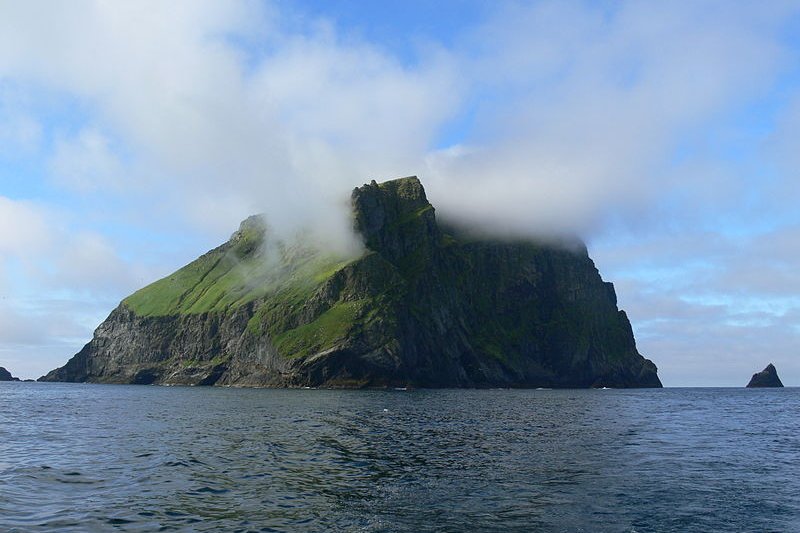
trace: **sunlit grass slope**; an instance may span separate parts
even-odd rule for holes
[[[345,259],[298,244],[288,245],[278,242],[270,242],[264,238],[264,228],[259,219],[252,217],[245,221],[229,242],[209,252],[172,274],[138,291],[122,302],[139,316],[162,316],[184,314],[195,314],[227,310],[278,292],[291,291],[307,295],[347,263]]]

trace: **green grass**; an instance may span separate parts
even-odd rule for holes
[[[404,215],[397,220],[388,227],[390,228],[394,228],[408,224],[412,222],[416,222],[426,213],[433,210],[433,206],[429,204],[417,209],[411,212]]]
[[[273,246],[267,254],[263,252],[250,231],[231,244],[213,250],[172,274],[136,292],[122,301],[139,316],[161,316],[224,311],[279,292],[292,291],[308,296],[312,289],[320,285],[349,262],[339,257],[322,253],[298,246],[290,247],[281,245]]]
[[[308,285],[300,283],[286,286],[265,298],[258,309],[248,322],[247,329],[253,335],[260,336],[267,333],[273,336],[294,327],[297,312],[303,309],[308,300],[312,297],[318,285]]]
[[[317,263],[312,267],[316,270],[311,274],[311,278],[316,283],[320,284],[328,279],[351,262],[351,260],[343,260],[337,261],[336,259],[331,259],[327,264]]]
[[[503,363],[508,364],[509,360],[508,351],[495,340],[488,337],[479,337],[472,340],[475,345],[475,347],[482,352],[489,355],[494,358]]]
[[[358,319],[363,314],[365,306],[365,300],[355,300],[357,301],[339,302],[311,322],[281,333],[274,337],[273,342],[277,351],[285,357],[296,358],[305,356],[331,348],[338,342],[346,338]]]
[[[206,254],[173,274],[154,283],[138,291],[123,301],[127,306],[140,316],[160,316],[180,313],[184,310],[188,310],[201,293],[203,289],[211,285],[218,277],[213,274],[225,269],[227,265],[226,255],[217,249]]]
[[[181,364],[184,368],[192,368],[212,366],[216,366],[221,364],[226,363],[230,360],[231,356],[230,354],[220,354],[209,360],[201,359],[187,359],[182,361]]]

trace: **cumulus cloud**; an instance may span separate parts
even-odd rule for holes
[[[50,227],[46,219],[46,211],[33,203],[25,201],[15,201],[0,195],[0,259],[5,259],[12,255],[26,256],[40,252],[48,247],[52,241]]]
[[[642,216],[642,204],[650,206],[677,192],[708,198],[709,179],[688,179],[684,168],[675,168],[681,147],[695,140],[694,131],[726,112],[769,89],[786,65],[786,52],[775,33],[787,14],[786,6],[739,5],[735,10],[722,9],[722,3],[706,2],[660,5],[625,2],[611,6],[574,2],[543,2],[527,5],[511,4],[473,37],[477,56],[471,56],[465,69],[475,74],[489,99],[478,105],[476,131],[457,149],[447,149],[429,156],[432,191],[444,208],[457,216],[466,212],[497,225],[528,232],[535,228],[587,232],[598,231],[611,218],[634,220]]]
[[[131,147],[128,174],[146,191],[157,191],[161,210],[183,215],[218,232],[228,231],[247,214],[263,210],[277,231],[292,231],[303,225],[334,229],[337,236],[348,232],[347,197],[350,189],[370,177],[405,174],[415,167],[443,121],[453,113],[459,99],[454,72],[443,53],[432,51],[429,60],[411,69],[365,42],[343,42],[329,24],[312,25],[305,34],[288,34],[274,24],[273,15],[261,2],[145,2],[129,5],[81,2],[41,10],[27,4],[9,7],[0,28],[2,47],[18,53],[0,53],[0,72],[30,83],[42,83],[77,96],[97,110],[99,122]],[[121,178],[107,139],[95,130],[84,130],[57,143],[52,169],[59,178],[81,189],[104,187]],[[242,47],[241,42],[255,42],[258,46]]]
[[[114,247],[101,235],[89,233],[81,233],[71,238],[68,245],[56,259],[53,268],[55,275],[54,285],[72,287],[76,289],[93,290],[99,292],[110,289],[114,290],[120,287],[132,287],[135,268],[121,259]]]
[[[634,220],[643,215],[642,204],[653,204],[674,190],[691,190],[685,195],[706,197],[713,168],[696,167],[707,179],[688,180],[691,170],[676,164],[677,152],[697,128],[770,87],[788,59],[776,32],[789,11],[782,3],[724,9],[719,1],[660,6],[626,2],[610,6],[577,2],[503,3],[486,23],[465,31],[462,39],[448,51],[431,43],[410,65],[369,42],[341,38],[333,24],[318,18],[299,28],[286,24],[288,14],[263,2],[141,2],[131,5],[88,2],[38,9],[35,2],[5,8],[0,71],[20,82],[45,84],[78,97],[94,110],[99,127],[84,129],[57,142],[52,167],[59,178],[83,190],[111,186],[121,178],[159,195],[151,208],[182,215],[222,235],[249,213],[263,211],[280,231],[303,225],[347,231],[346,196],[351,187],[369,179],[421,173],[442,212],[517,231],[595,231],[611,218]],[[441,131],[470,114],[469,129],[455,146],[438,146]],[[126,176],[121,176],[110,141],[103,128],[127,146]]]
[[[0,156],[13,157],[20,155],[28,155],[36,151],[41,143],[42,135],[42,126],[29,112],[28,107],[30,105],[29,98],[4,85],[0,78]]]
[[[116,303],[121,296],[134,289],[142,272],[148,272],[147,266],[137,262],[124,261],[114,246],[103,236],[94,232],[74,228],[60,211],[34,202],[15,200],[0,196],[0,366],[10,366],[15,374],[24,377],[37,377],[46,369],[62,362],[65,355],[85,342],[87,335]]]
[[[114,152],[111,141],[101,132],[95,129],[83,129],[76,136],[66,139],[57,139],[50,163],[51,170],[55,179],[61,186],[69,188],[81,193],[85,193],[100,189],[109,190],[115,190],[121,187],[124,172],[122,163]]]
[[[68,287],[75,291],[83,290],[99,294],[109,287],[129,286],[131,265],[122,261],[116,249],[102,235],[84,230],[75,231],[58,211],[32,202],[13,200],[0,196],[0,263],[6,272],[6,287],[10,287],[8,271],[12,268],[21,276],[43,288],[54,289]]]
[[[53,321],[51,313],[42,313],[31,308],[19,310],[26,307],[27,302],[3,298],[0,302],[0,337],[5,345],[24,347],[39,344],[43,336],[47,336],[47,333],[57,321]],[[39,324],[30,319],[32,314],[44,320]]]
[[[41,128],[39,123],[31,117],[23,114],[13,114],[0,112],[0,150],[12,155],[18,151],[29,152],[34,150],[39,145],[41,134]]]
[[[764,160],[771,162],[764,177],[766,193],[776,207],[786,210],[795,210],[797,204],[800,199],[800,95],[795,92],[791,96],[787,105],[781,108],[776,119],[776,124],[764,147]]]

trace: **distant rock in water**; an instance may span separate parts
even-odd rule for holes
[[[19,381],[19,378],[13,377],[11,373],[6,369],[4,367],[0,367],[0,381]]]
[[[765,369],[760,372],[754,374],[746,388],[771,387],[783,387],[783,385],[777,374],[776,369],[772,363],[769,363]]]
[[[126,298],[96,330],[93,339],[65,365],[42,377],[42,381],[290,387],[661,387],[655,364],[638,354],[628,316],[618,309],[613,284],[604,282],[582,244],[572,246],[526,240],[493,240],[440,225],[418,178],[409,177],[378,184],[374,181],[352,191],[354,225],[366,248],[359,257],[338,257],[302,242],[284,243],[269,234],[261,217],[249,217],[227,242],[183,268]]]

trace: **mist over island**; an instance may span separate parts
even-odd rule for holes
[[[474,231],[441,228],[417,176],[357,187],[352,194],[353,220],[366,249],[347,258],[305,241],[277,242],[260,216],[249,217],[230,240],[182,269],[126,298],[97,329],[93,340],[63,366],[42,377],[40,381],[159,384],[358,388],[369,387],[661,387],[655,365],[637,352],[628,316],[617,308],[613,284],[603,282],[583,246],[574,242],[521,241],[507,242],[476,237]]]

